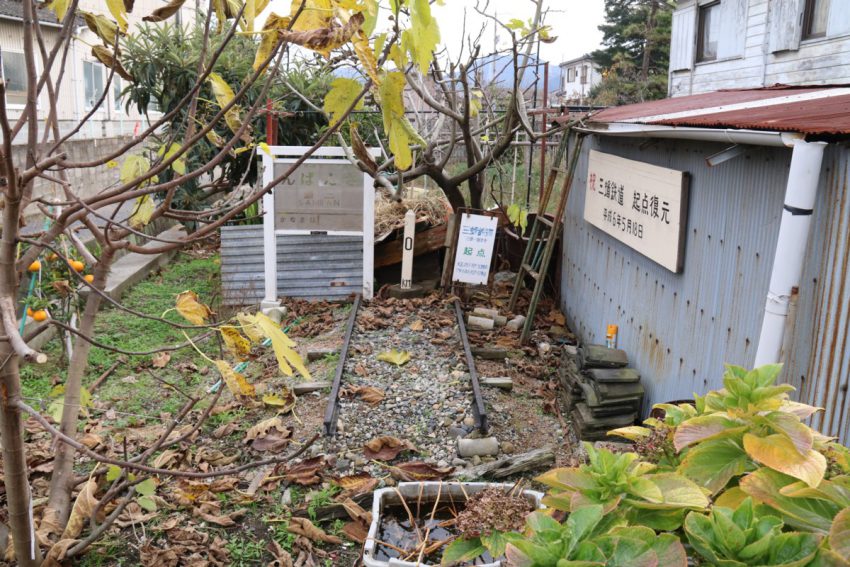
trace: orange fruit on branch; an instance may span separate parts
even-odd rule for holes
[[[77,260],[72,260],[69,262],[71,266],[75,271],[80,272],[85,268],[85,264],[81,261]]]
[[[58,260],[59,258],[58,254],[54,253],[51,253],[47,256],[47,260],[52,262]]]
[[[90,284],[93,283],[94,279],[94,275],[92,274],[87,274],[83,276],[83,278],[86,282]]]
[[[34,312],[32,308],[28,307],[27,310],[27,315],[31,317],[33,316]]]
[[[34,320],[38,322],[42,322],[47,320],[48,316],[47,312],[44,310],[39,310],[34,312],[32,316]]]
[[[39,260],[36,260],[30,264],[28,268],[29,273],[30,272],[38,272],[41,268],[41,264]]]

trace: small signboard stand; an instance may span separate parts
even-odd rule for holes
[[[260,306],[263,312],[280,310],[280,295],[323,297],[361,294],[367,300],[373,296],[374,274],[374,179],[362,172],[345,157],[343,147],[324,147],[318,149],[285,180],[263,197],[264,297]],[[269,152],[258,150],[262,167],[262,182],[267,185],[284,172],[311,148],[301,146],[268,146]],[[294,237],[315,236],[316,245],[311,245],[309,237],[297,252],[298,271],[279,265],[278,240],[280,236]],[[362,260],[349,253],[327,252],[334,248],[322,245],[329,237],[349,237],[340,239],[360,250],[362,242]],[[278,279],[299,277],[297,290],[278,289]],[[335,269],[341,274],[352,265],[362,264],[362,273],[335,276]],[[378,157],[380,149],[369,149],[373,156]]]
[[[459,208],[455,216],[450,248],[445,267],[443,287],[453,290],[459,286],[492,286],[490,275],[496,237],[498,230],[498,212],[466,208]]]

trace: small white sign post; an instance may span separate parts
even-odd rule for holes
[[[453,272],[453,281],[476,285],[484,285],[488,283],[490,267],[497,229],[498,219],[494,216],[468,214],[464,213],[461,217],[461,222],[459,230]]]
[[[407,210],[404,220],[403,249],[401,275],[401,280],[400,285],[401,289],[411,289],[412,285],[412,274],[413,254],[415,231],[415,213],[411,210]]]

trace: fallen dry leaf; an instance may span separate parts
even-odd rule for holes
[[[284,550],[280,544],[272,538],[266,548],[266,549],[275,559],[269,567],[293,567],[293,560],[291,555],[288,551]]]
[[[430,480],[437,480],[442,479],[449,475],[455,469],[452,467],[440,468],[421,461],[411,461],[388,467],[393,477],[399,480],[410,482],[416,482]]]
[[[352,475],[339,477],[331,479],[332,482],[344,490],[339,496],[346,498],[373,491],[379,481],[367,473],[357,473]]]
[[[409,352],[405,351],[399,351],[395,349],[390,349],[392,350],[383,352],[377,355],[378,360],[390,363],[398,366],[402,366],[411,360],[411,356]]]
[[[98,487],[96,480],[90,479],[84,484],[75,501],[69,518],[64,531],[60,539],[73,539],[79,536],[88,520],[91,516],[99,502],[94,496]]]
[[[422,320],[418,319],[409,325],[409,329],[412,331],[422,331],[424,328],[424,324]]]
[[[250,444],[252,448],[258,451],[278,451],[287,446],[292,435],[292,430],[285,426],[280,417],[275,417],[263,421],[253,426],[246,432],[245,443]]]
[[[369,386],[347,386],[340,391],[340,396],[347,397],[359,396],[363,401],[373,406],[380,404],[385,396],[385,392],[377,387]]]
[[[277,393],[270,393],[266,394],[262,397],[262,401],[269,406],[275,407],[279,413],[286,413],[293,409],[296,403],[296,398],[293,389],[288,387],[285,387]]]
[[[155,353],[152,357],[152,366],[156,368],[164,368],[168,363],[171,359],[170,353],[166,352]]]
[[[369,459],[388,461],[397,457],[401,452],[406,450],[416,452],[419,450],[408,440],[403,440],[390,436],[383,436],[372,439],[363,446],[363,454]]]
[[[219,439],[227,436],[234,432],[238,428],[238,424],[235,420],[220,426],[214,430],[211,434],[212,438]]]
[[[345,524],[341,530],[343,534],[351,540],[357,543],[364,544],[368,535],[368,527],[364,527],[360,522],[350,521]]]
[[[236,525],[236,520],[243,516],[247,512],[244,510],[237,510],[227,514],[220,514],[220,502],[203,502],[200,506],[193,509],[193,515],[200,518],[206,522],[215,524],[224,527],[228,527]]]
[[[288,527],[288,532],[304,536],[313,541],[320,541],[334,544],[338,544],[342,543],[341,538],[328,534],[316,526],[308,518],[291,517]]]
[[[307,486],[318,483],[321,479],[319,473],[326,468],[325,456],[317,456],[287,467],[285,473],[285,477],[288,481],[305,486]]]

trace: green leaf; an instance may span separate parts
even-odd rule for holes
[[[482,535],[480,538],[481,543],[487,550],[493,558],[498,558],[504,555],[507,543],[503,533],[497,530],[495,530],[488,535]]]
[[[777,434],[761,437],[747,433],[743,437],[744,448],[748,455],[756,461],[766,466],[783,473],[806,482],[810,487],[816,487],[823,479],[827,465],[825,457],[817,451],[810,450],[805,454],[800,454],[790,439],[786,435]]]
[[[657,535],[652,547],[658,559],[658,565],[665,567],[686,567],[688,564],[687,554],[685,549],[678,537],[672,534],[667,533],[663,533]]]
[[[829,544],[833,551],[840,555],[845,560],[850,561],[850,507],[842,510],[835,518],[829,532]]]
[[[363,89],[361,83],[353,79],[339,77],[333,80],[330,89],[326,95],[324,101],[324,111],[331,116],[329,124],[331,127],[338,122],[360,94]],[[363,107],[362,98],[355,107],[355,110]]]
[[[468,539],[458,538],[446,547],[443,553],[441,564],[445,566],[457,563],[471,561],[487,551],[479,538]]]
[[[751,469],[750,459],[739,443],[732,439],[717,439],[703,442],[690,449],[682,460],[677,470],[686,477],[703,487],[708,488],[712,493],[716,493],[725,488],[731,479],[744,473]]]
[[[136,501],[142,508],[149,512],[156,512],[157,508],[155,501],[149,496],[142,496],[138,498],[137,497]]]
[[[109,483],[115,480],[120,476],[122,469],[116,465],[109,465],[107,470],[106,479]]]
[[[720,414],[708,414],[694,417],[683,422],[676,429],[673,440],[675,449],[679,451],[693,444],[715,438],[733,437],[746,431],[747,427],[740,422],[730,419]]]
[[[781,473],[768,468],[762,468],[740,479],[740,486],[743,491],[757,501],[766,504],[779,512],[787,523],[800,528],[825,534],[829,532],[833,520],[842,507],[833,502],[819,498],[801,497],[790,497],[782,494],[782,489],[794,483],[794,479]]]
[[[677,507],[703,509],[709,505],[709,500],[703,491],[694,483],[683,476],[675,473],[659,473],[650,476],[651,480],[660,490],[663,495],[665,504]]]
[[[149,478],[144,481],[136,485],[135,486],[135,491],[141,496],[150,496],[154,494],[156,490],[156,483],[153,478]]]
[[[570,533],[569,552],[573,549],[593,531],[602,519],[604,514],[602,505],[594,505],[581,508],[570,514],[566,521],[566,525]]]

